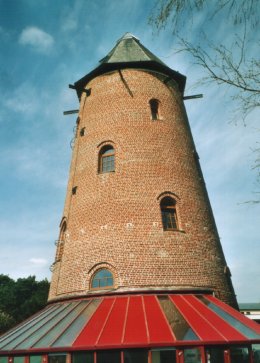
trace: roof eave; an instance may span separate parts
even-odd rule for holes
[[[135,69],[141,69],[158,72],[164,74],[172,79],[177,82],[180,91],[183,95],[184,91],[186,82],[186,76],[183,75],[160,63],[153,61],[136,61],[132,62],[127,62],[107,63],[103,63],[99,65],[99,66],[89,73],[74,83],[74,88],[76,89],[79,99],[81,95],[84,88],[89,81],[100,75],[116,70],[124,69],[128,68]]]

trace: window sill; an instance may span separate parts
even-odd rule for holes
[[[184,230],[178,229],[163,229],[163,232],[173,232],[186,233]]]
[[[101,172],[96,173],[99,175],[102,175],[106,174],[115,173],[115,170],[111,171]]]
[[[109,290],[107,291],[113,290],[115,289],[114,285],[112,286],[96,287],[90,287],[89,291],[91,292],[91,291],[95,292],[100,291],[105,291]]]
[[[149,119],[153,122],[164,121],[164,118],[162,117],[160,117],[155,119],[151,118]]]

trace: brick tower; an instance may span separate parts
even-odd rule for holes
[[[186,114],[183,102],[183,95],[186,77],[168,68],[133,36],[127,32],[96,69],[71,86],[76,89],[80,102],[76,133],[64,211],[61,223],[49,299],[51,301],[71,296],[82,296],[99,292],[103,293],[152,290],[198,291],[207,290],[214,292],[217,297],[231,305],[236,306],[236,301],[228,269],[222,250]]]
[[[228,268],[221,247],[183,103],[185,77],[166,66],[128,32],[102,61],[98,67],[70,87],[77,91],[80,105],[65,205],[61,221],[48,304],[46,308],[0,337],[0,363],[259,363],[260,349],[260,326],[230,306],[237,306]]]

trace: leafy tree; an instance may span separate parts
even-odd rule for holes
[[[49,288],[49,283],[47,279],[40,281],[36,281],[35,276],[30,276],[26,278],[19,278],[16,282],[7,275],[0,275],[0,297],[1,295],[0,304],[0,334],[27,318],[41,309],[46,305]]]
[[[0,335],[11,328],[15,323],[14,319],[8,314],[7,313],[0,310]]]
[[[6,313],[8,315],[12,316],[12,310],[14,309],[15,303],[15,299],[16,301],[14,290],[15,292],[15,281],[10,278],[9,276],[0,274],[0,279],[0,310],[2,313]]]

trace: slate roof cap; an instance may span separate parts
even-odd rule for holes
[[[108,53],[108,55],[100,60],[100,63],[111,63],[124,62],[147,61],[155,61],[164,65],[166,65],[163,62],[140,43],[139,39],[130,33],[125,33],[125,35],[118,40],[115,47]]]
[[[102,74],[116,70],[129,68],[136,69],[142,69],[161,73],[177,82],[180,91],[183,95],[186,81],[186,77],[178,72],[175,71],[170,68],[144,46],[140,43],[139,39],[130,33],[125,33],[117,42],[114,48],[103,58],[99,61],[99,65],[93,70],[79,80],[75,82],[72,88],[76,88],[79,98],[83,90],[87,83],[92,79]]]

